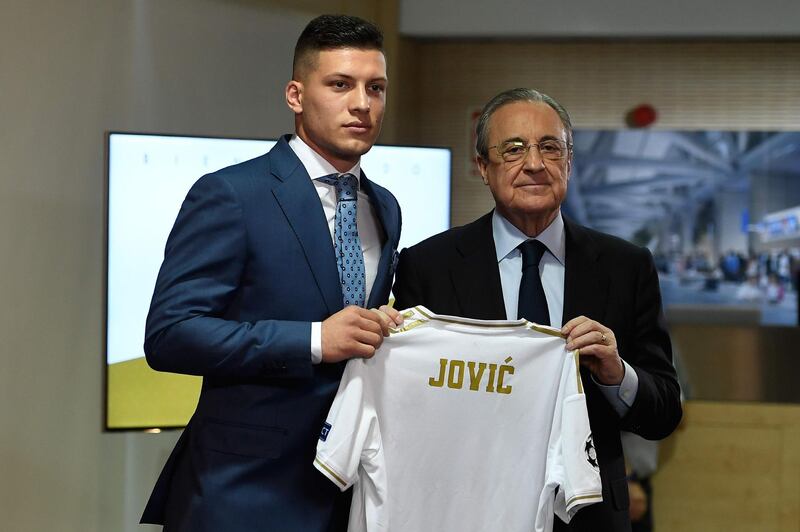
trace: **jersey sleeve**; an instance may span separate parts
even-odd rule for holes
[[[338,390],[320,434],[314,465],[320,472],[331,480],[341,491],[345,491],[357,481],[359,466],[364,462],[368,462],[380,449],[380,436],[373,395],[368,374],[367,360],[362,359],[351,359],[347,364]]]
[[[567,355],[563,366],[559,392],[558,405],[554,417],[549,450],[547,479],[545,492],[549,493],[556,492],[552,501],[552,511],[567,524],[579,509],[585,506],[602,501],[602,490],[599,468],[588,417],[587,404],[579,371],[577,351]]]

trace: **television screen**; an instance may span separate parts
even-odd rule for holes
[[[798,323],[797,280],[800,264],[800,132],[726,131],[578,130],[574,131],[574,162],[564,212],[580,223],[648,247],[653,253],[659,272],[666,313],[671,322],[694,321],[793,326]]]
[[[185,425],[194,409],[201,380],[196,377],[154,372],[144,361],[143,342],[145,321],[167,238],[185,196],[193,183],[203,175],[265,153],[275,144],[274,140],[242,139],[121,133],[108,133],[108,146],[106,338],[106,427],[110,429],[176,427]],[[376,146],[362,158],[362,168],[370,179],[392,191],[400,204],[404,216],[400,249],[449,228],[451,150],[444,148],[388,146]]]

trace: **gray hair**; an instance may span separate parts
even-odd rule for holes
[[[521,101],[534,102],[541,102],[546,104],[556,111],[566,131],[568,145],[572,145],[572,125],[569,115],[564,107],[551,97],[534,89],[524,88],[515,88],[503,92],[497,95],[487,103],[478,119],[476,129],[476,152],[483,159],[488,159],[488,127],[489,121],[494,112],[501,107],[508,104]]]

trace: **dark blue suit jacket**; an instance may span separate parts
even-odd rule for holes
[[[166,464],[143,515],[142,523],[165,523],[165,531],[218,532],[269,530],[315,532],[335,529],[347,513],[349,493],[344,495],[312,466],[317,438],[339,383],[344,364],[312,365],[310,349],[311,322],[322,321],[343,307],[334,249],[319,197],[305,169],[288,144],[286,136],[266,155],[202,177],[188,193],[167,243],[146,326],[145,351],[149,364],[156,370],[204,376],[197,409]],[[362,177],[360,186],[369,196],[386,236],[368,306],[375,307],[388,301],[401,223],[399,206],[390,192]]]

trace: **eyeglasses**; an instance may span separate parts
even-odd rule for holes
[[[559,140],[552,139],[536,143],[525,143],[521,141],[507,141],[498,145],[489,147],[495,149],[505,162],[515,162],[524,159],[532,147],[536,147],[543,159],[552,160],[559,160],[564,158],[572,147],[572,145]]]

